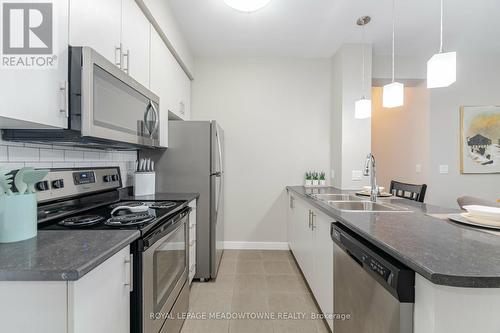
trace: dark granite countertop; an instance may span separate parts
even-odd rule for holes
[[[12,243],[0,244],[0,281],[72,281],[77,280],[112,256],[135,240],[140,236],[140,232],[136,230],[118,230],[111,232],[107,230],[63,230],[59,231],[53,230],[39,230],[37,237],[28,240]]]
[[[308,191],[314,191],[301,186],[290,186],[286,188],[304,199],[313,206],[342,224],[377,247],[396,258],[422,276],[435,284],[458,287],[485,288],[500,288],[500,232],[491,231],[484,229],[470,227],[427,215],[434,214],[456,213],[458,211],[414,202],[404,199],[389,199],[388,202],[408,208],[413,212],[398,213],[394,212],[379,213],[361,212],[343,212],[335,209],[326,204],[307,195]],[[349,192],[335,189],[330,187],[319,190],[325,193],[344,193]]]

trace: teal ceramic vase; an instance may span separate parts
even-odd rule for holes
[[[0,196],[0,243],[8,243],[20,241],[32,238],[37,235],[37,202],[35,194],[27,194],[15,195],[6,195]]]

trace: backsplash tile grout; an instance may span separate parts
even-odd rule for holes
[[[137,157],[137,151],[121,151],[90,149],[86,148],[54,145],[23,143],[4,141],[0,139],[0,166],[9,170],[13,170],[28,166],[36,168],[59,168],[82,167],[106,167],[119,166],[124,186],[131,186],[135,164]]]

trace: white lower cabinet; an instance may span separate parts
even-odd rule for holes
[[[197,219],[196,214],[197,216],[197,199],[190,201],[189,206],[192,209],[189,215],[189,276],[188,274],[189,280],[190,285],[196,273],[196,235]]]
[[[333,313],[333,242],[330,235],[330,226],[333,221],[331,218],[309,205],[303,200],[299,199],[296,195],[289,193],[288,224],[288,243],[313,293],[313,294],[323,313],[328,315]],[[327,319],[329,325],[333,330],[333,319]]]
[[[0,281],[0,302],[1,332],[42,333],[122,333],[130,331],[130,296],[132,276],[130,248],[127,246],[77,281]]]

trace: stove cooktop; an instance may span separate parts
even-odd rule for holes
[[[52,219],[39,223],[38,229],[43,230],[64,230],[79,229],[94,230],[117,229],[137,229],[144,233],[151,229],[159,222],[173,215],[188,205],[186,201],[128,201],[120,201],[107,205],[85,210],[84,207],[71,207],[64,204],[59,211],[57,206],[46,209],[39,207],[39,214],[46,214],[49,209],[54,214],[69,212],[69,215],[59,218]]]

